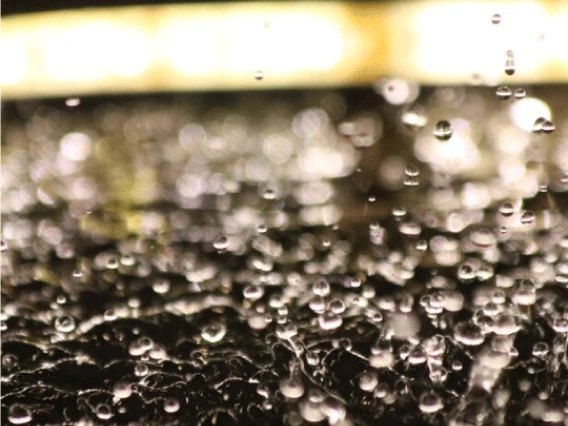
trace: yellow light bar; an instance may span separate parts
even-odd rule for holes
[[[509,82],[513,83],[568,82],[568,49],[564,46],[568,36],[568,3],[559,1],[481,2],[432,2],[394,1],[385,3],[299,2],[189,4],[75,10],[12,16],[2,19],[0,83],[4,98],[185,90],[256,89],[295,87],[329,87],[367,85],[384,75],[414,80],[424,84],[473,83],[472,75],[478,74],[485,83]],[[506,76],[503,70],[508,50],[513,51],[517,70],[513,76]],[[500,13],[503,21],[497,25],[491,23],[493,13]]]

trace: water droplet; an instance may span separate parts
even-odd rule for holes
[[[492,24],[496,25],[500,23],[501,23],[502,17],[499,13],[496,13],[492,15],[491,20]]]
[[[294,378],[286,378],[281,380],[279,386],[280,390],[285,397],[292,399],[296,399],[301,397],[304,393],[304,386],[302,382],[298,379]]]
[[[506,57],[505,67],[505,71],[506,75],[511,76],[515,73],[515,63],[514,54],[512,50],[508,50],[506,53],[507,59]]]
[[[8,419],[10,423],[17,425],[27,424],[32,420],[32,416],[29,410],[25,407],[19,404],[13,404],[8,410]]]
[[[132,389],[131,384],[130,384],[126,382],[117,382],[114,386],[113,390],[113,394],[116,398],[120,399],[124,399],[130,397],[132,393]]]
[[[514,208],[511,202],[504,202],[499,208],[499,212],[502,216],[507,217],[508,217],[512,216],[514,212]]]
[[[261,298],[264,294],[264,290],[263,287],[255,285],[247,285],[243,290],[243,295],[245,299],[253,300],[257,300]]]
[[[454,332],[454,336],[457,341],[467,346],[477,346],[484,342],[485,337],[480,327],[476,325],[469,322],[463,322],[458,324],[455,328]]]
[[[275,200],[277,197],[276,191],[274,189],[270,188],[266,188],[263,192],[263,198],[267,200]]]
[[[438,139],[442,141],[446,141],[450,139],[453,133],[453,129],[450,122],[445,120],[440,120],[436,125],[434,131],[434,136]]]
[[[345,310],[345,303],[340,299],[334,299],[329,303],[329,307],[330,311],[336,314],[340,314],[344,312]]]
[[[536,119],[533,125],[532,130],[535,133],[541,133],[542,131],[543,126],[547,121],[544,117],[540,117]]]
[[[149,372],[149,369],[147,364],[143,363],[137,363],[134,368],[134,372],[137,377],[142,377],[146,376]]]
[[[164,403],[163,408],[166,413],[174,413],[180,410],[180,402],[175,398],[170,398],[172,397],[168,398],[164,401]]]
[[[218,236],[213,243],[213,247],[217,250],[219,251],[223,251],[227,249],[229,244],[229,239],[225,236]]]
[[[442,399],[436,394],[432,392],[427,392],[422,394],[419,400],[419,407],[422,412],[429,414],[437,412],[441,410],[444,406]]]
[[[521,223],[525,225],[532,224],[535,220],[535,213],[527,210],[521,215]]]
[[[112,269],[117,269],[119,265],[118,260],[113,256],[111,257],[109,257],[106,263],[106,268],[109,269],[114,270]]]
[[[549,120],[545,120],[541,127],[542,132],[548,134],[552,133],[555,129],[555,125],[550,121]]]
[[[262,223],[257,226],[257,231],[259,234],[263,234],[267,232],[267,230],[268,230],[266,225]]]
[[[411,108],[406,111],[402,114],[402,121],[408,130],[414,133],[417,132],[425,127],[427,123],[427,118],[424,114],[424,112],[420,109],[415,108]]]
[[[412,164],[408,164],[405,168],[405,172],[406,176],[411,177],[415,177],[419,175],[419,171],[418,167]]]
[[[264,77],[264,71],[262,70],[256,70],[254,74],[254,78],[258,81],[262,80]]]
[[[316,295],[324,297],[328,295],[330,292],[330,286],[328,282],[324,279],[320,279],[315,282],[312,287],[312,292]]]
[[[526,92],[524,89],[520,88],[518,89],[516,89],[514,93],[514,97],[517,99],[522,99],[526,97]]]
[[[7,250],[8,248],[8,247],[5,241],[3,240],[4,239],[0,240],[0,252],[3,252]]]
[[[216,343],[222,340],[225,335],[227,331],[226,326],[222,324],[212,324],[203,328],[201,335],[203,339],[210,343]]]
[[[458,278],[462,281],[468,281],[472,280],[476,277],[476,273],[474,269],[470,264],[466,263],[464,263],[459,267],[458,272]]]
[[[326,312],[318,317],[318,322],[321,329],[326,330],[331,330],[336,329],[340,327],[343,321],[341,316],[336,314],[332,312]]]
[[[112,412],[110,407],[106,404],[98,404],[95,410],[95,413],[98,418],[102,420],[107,420],[111,418],[112,416]]]
[[[512,92],[510,88],[506,86],[501,86],[496,89],[496,94],[498,98],[502,100],[506,100],[510,98],[512,94]]]
[[[75,321],[72,316],[67,315],[63,315],[56,318],[54,324],[55,329],[60,332],[64,333],[68,333],[72,332],[75,328]]]
[[[549,352],[549,347],[547,343],[543,342],[538,342],[534,344],[532,351],[533,356],[540,357],[545,357]]]
[[[152,287],[153,291],[158,294],[165,294],[169,291],[170,287],[170,281],[162,278],[163,279],[158,279],[153,282]]]
[[[376,387],[378,383],[378,379],[376,373],[372,371],[367,371],[362,374],[359,378],[359,386],[363,391],[368,392],[372,392]]]

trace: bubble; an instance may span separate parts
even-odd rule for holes
[[[482,344],[485,338],[480,327],[476,325],[469,322],[461,322],[455,327],[454,332],[454,338],[459,342],[467,346],[477,346]]]
[[[414,133],[418,132],[426,126],[427,122],[427,118],[422,109],[418,108],[410,108],[403,113],[401,118],[403,123],[408,130]]]
[[[507,59],[506,57],[505,66],[505,71],[506,75],[511,76],[515,73],[515,63],[514,54],[512,50],[508,50],[506,53]]]
[[[526,92],[524,89],[520,88],[518,89],[516,89],[514,93],[514,97],[517,99],[522,99],[526,97]]]
[[[359,386],[363,391],[367,392],[371,392],[374,390],[378,383],[378,379],[376,373],[372,371],[368,371],[364,373],[359,377]]]
[[[13,424],[18,425],[27,424],[32,420],[32,416],[30,412],[27,408],[19,404],[15,404],[10,406],[8,410],[8,421]]]
[[[534,223],[536,217],[534,212],[528,210],[524,212],[523,213],[520,220],[523,225],[528,225]]]
[[[166,413],[176,413],[180,408],[180,402],[175,398],[170,398],[172,397],[168,398],[164,401],[163,408]]]
[[[292,399],[296,399],[301,397],[304,393],[304,386],[302,382],[298,379],[294,378],[285,378],[280,381],[279,386],[280,390],[285,397]]]
[[[492,24],[496,25],[501,23],[502,17],[499,13],[496,13],[492,15],[491,20]]]
[[[256,70],[254,74],[254,78],[258,81],[262,80],[264,78],[264,74],[265,75],[263,70]]]
[[[496,94],[499,99],[503,100],[507,100],[511,97],[512,93],[511,89],[509,87],[505,86],[501,86],[496,89]]]
[[[75,321],[72,316],[67,315],[63,315],[56,318],[54,324],[55,329],[60,332],[64,333],[68,333],[72,332],[75,328]]]
[[[446,141],[450,139],[452,137],[453,133],[453,129],[450,122],[445,120],[440,120],[436,125],[433,133],[436,138],[441,141]]]
[[[213,246],[216,250],[221,251],[225,250],[228,248],[229,242],[228,238],[225,236],[218,236],[213,243]]]
[[[451,366],[452,370],[458,372],[462,370],[463,369],[463,365],[461,361],[457,360],[453,360],[451,364]]]
[[[113,390],[113,394],[116,398],[120,399],[124,399],[130,397],[132,393],[132,389],[131,384],[130,384],[126,382],[117,382],[114,386]]]
[[[216,343],[221,341],[225,335],[227,331],[226,326],[222,324],[213,324],[206,326],[202,329],[201,333],[201,337],[206,341],[210,343]]]
[[[419,407],[422,412],[429,414],[437,412],[441,410],[444,406],[442,399],[436,394],[432,392],[427,392],[422,394],[419,400]]]
[[[111,418],[112,416],[112,412],[110,407],[106,404],[99,404],[95,409],[95,413],[98,418],[102,420],[107,420]]]

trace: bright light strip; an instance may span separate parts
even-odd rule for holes
[[[285,87],[322,87],[368,85],[384,75],[413,80],[425,84],[470,83],[472,74],[478,74],[489,84],[505,81],[513,83],[568,82],[568,50],[565,46],[567,36],[568,3],[553,1],[486,1],[426,2],[398,1],[381,3],[322,2],[226,3],[147,6],[75,10],[12,16],[2,19],[0,83],[5,98],[44,96],[73,96],[91,93],[115,93],[187,90],[259,89]],[[508,78],[503,73],[506,50],[514,50],[517,67],[516,74]],[[501,24],[493,25],[490,18],[494,12],[503,16]],[[265,77],[258,82],[254,77],[257,72]]]

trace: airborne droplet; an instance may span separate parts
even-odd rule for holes
[[[502,100],[506,100],[510,98],[512,94],[512,92],[510,88],[506,86],[501,86],[496,89],[496,94],[498,98]]]
[[[500,23],[501,23],[502,17],[499,13],[496,13],[492,15],[491,20],[492,24],[497,25]]]
[[[505,63],[505,72],[508,76],[512,76],[515,72],[515,61],[513,51],[509,50],[508,50],[506,54],[507,57]]]
[[[446,141],[450,139],[453,133],[453,130],[451,125],[449,121],[444,120],[440,120],[436,125],[433,133],[436,138],[442,141]]]

